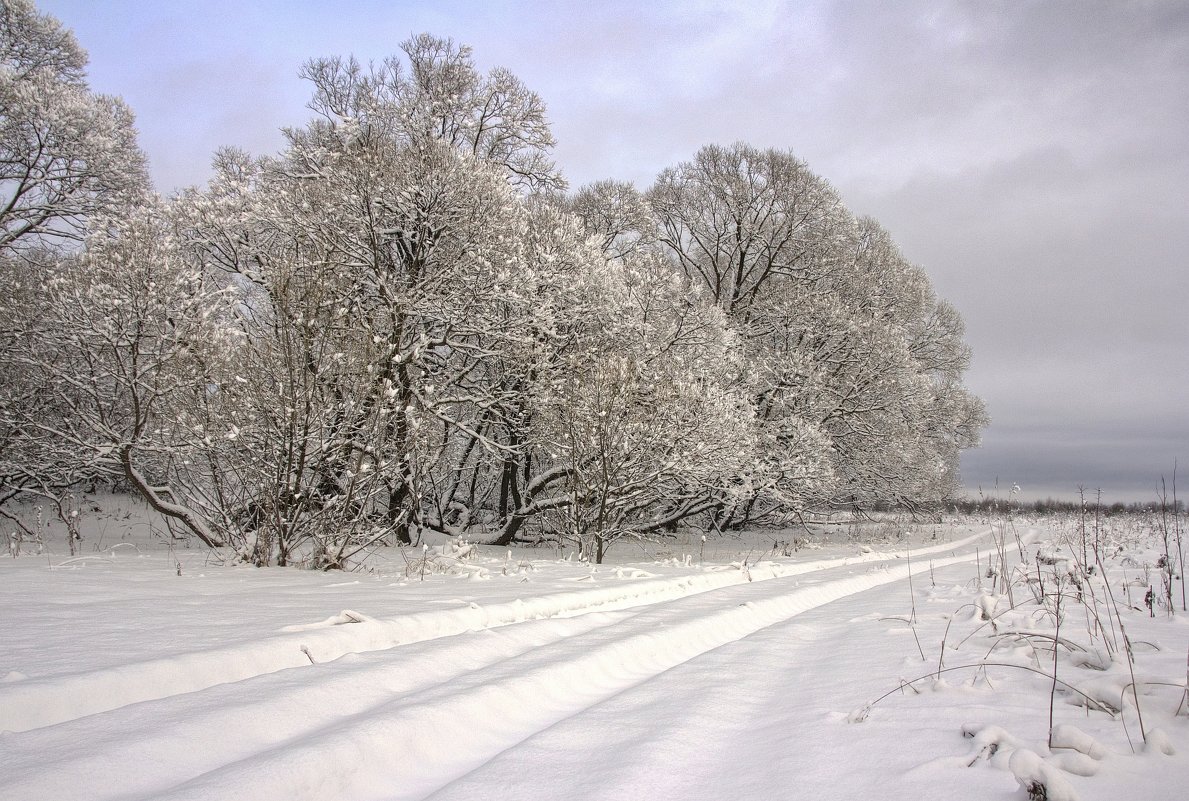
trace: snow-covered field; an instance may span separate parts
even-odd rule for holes
[[[1097,532],[1109,586],[1082,559],[1080,531],[1067,524],[1038,527],[990,521],[880,527],[876,537],[841,526],[788,548],[793,532],[700,540],[693,532],[649,547],[619,544],[607,564],[593,567],[555,549],[492,549],[453,544],[378,552],[355,574],[223,565],[206,550],[165,544],[131,501],[107,498],[85,515],[80,555],[72,558],[57,533],[0,562],[0,799],[485,799],[1023,799],[1043,789],[1049,799],[1180,799],[1189,781],[1189,615],[1180,610],[1181,579],[1174,578],[1174,615],[1157,598],[1151,614],[1143,601],[1149,585],[1162,594],[1159,539],[1139,521],[1114,521]],[[996,577],[1006,562],[1009,585]]]

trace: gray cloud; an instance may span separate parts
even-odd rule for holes
[[[1047,425],[997,425],[989,438],[996,446],[972,451],[964,461],[964,471],[968,493],[1005,496],[1014,485],[1019,485],[1021,498],[1072,497],[1081,486],[1090,498],[1100,489],[1106,502],[1127,501],[1153,502],[1164,480],[1170,498],[1173,490],[1174,465],[1177,469],[1178,497],[1186,496],[1187,463],[1180,459],[1189,434],[1185,427],[1173,432],[1155,433],[1141,427],[1105,429],[1072,418]]]

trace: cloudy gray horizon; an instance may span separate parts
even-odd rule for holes
[[[558,143],[555,154],[573,188],[604,177],[631,180],[643,189],[662,168],[690,158],[702,144],[742,142],[791,151],[837,187],[852,210],[878,219],[964,316],[974,357],[967,384],[987,402],[992,419],[982,446],[963,455],[963,481],[969,494],[1001,494],[1018,484],[1023,498],[1076,497],[1079,485],[1112,501],[1151,501],[1179,457],[1189,478],[1189,372],[1186,368],[1189,220],[1189,3],[1177,2],[674,2],[340,2],[150,2],[146,0],[40,0],[38,8],[59,18],[89,51],[92,88],[123,97],[132,107],[159,191],[206,182],[213,151],[226,144],[265,154],[282,148],[281,128],[305,123],[308,88],[295,75],[309,57],[354,54],[365,61],[395,54],[408,36],[425,31],[471,45],[479,68],[507,67],[544,98]]]

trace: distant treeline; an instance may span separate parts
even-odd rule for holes
[[[1167,500],[1162,504],[1159,499],[1146,502],[1135,501],[1126,503],[1116,502],[1110,504],[1098,503],[1092,498],[1088,497],[1084,502],[1080,500],[1061,500],[1050,498],[1027,501],[989,497],[973,499],[965,498],[957,501],[954,505],[957,511],[968,514],[979,513],[1002,513],[1007,512],[1039,514],[1078,514],[1084,509],[1092,512],[1096,507],[1103,515],[1129,514],[1159,512],[1162,508],[1170,514],[1175,510],[1179,514],[1184,513],[1185,505],[1183,500]]]

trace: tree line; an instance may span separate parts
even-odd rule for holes
[[[88,484],[116,482],[134,491],[182,532],[256,563],[343,567],[381,543],[411,543],[425,530],[507,544],[517,539],[561,538],[595,561],[619,538],[662,536],[682,523],[724,529],[786,519],[825,505],[922,507],[953,496],[960,451],[976,444],[987,415],[961,381],[970,359],[961,320],[876,221],[851,214],[833,188],[788,151],[712,145],[660,173],[649,189],[607,180],[570,192],[550,153],[554,144],[541,99],[507,70],[478,71],[468,47],[425,34],[404,42],[399,55],[367,66],[352,58],[314,59],[300,73],[312,86],[311,121],[285,130],[286,146],[275,156],[220,150],[208,186],[154,196],[127,107],[86,87],[84,53],[69,32],[24,0],[0,0],[0,267],[6,284],[0,306],[0,513],[31,494],[58,500]]]

